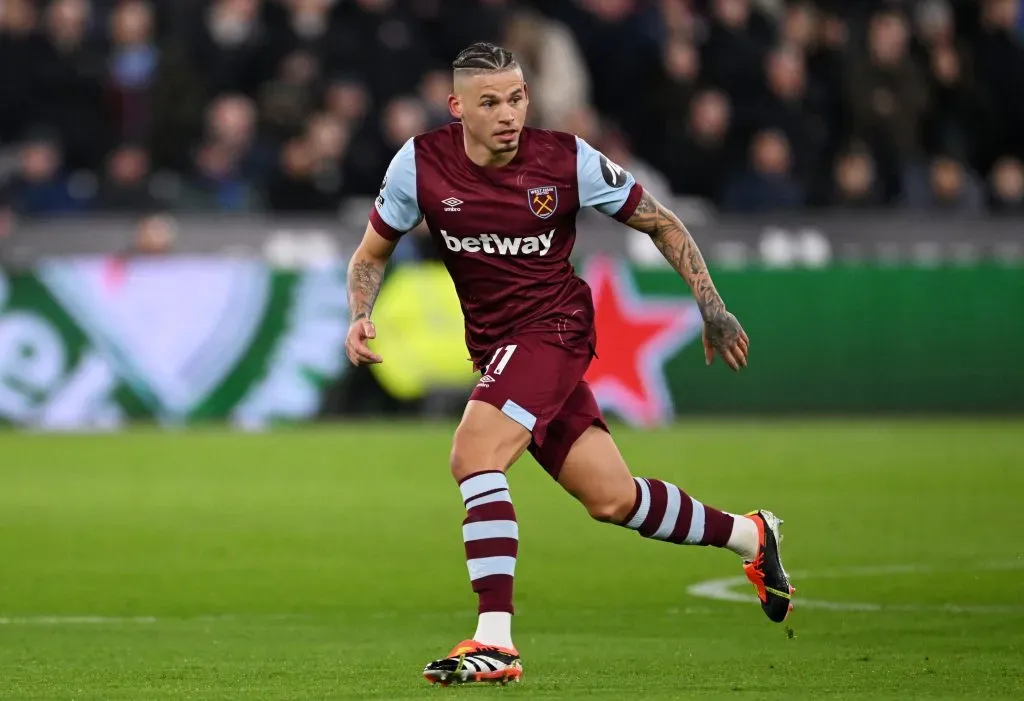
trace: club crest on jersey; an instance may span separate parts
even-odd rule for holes
[[[548,218],[553,215],[557,207],[558,201],[557,187],[553,186],[543,186],[529,189],[527,194],[530,209],[537,216],[543,219]]]

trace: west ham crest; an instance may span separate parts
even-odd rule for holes
[[[545,219],[553,215],[557,207],[558,201],[557,187],[553,186],[545,186],[541,187],[528,189],[528,200],[531,211],[540,218]]]

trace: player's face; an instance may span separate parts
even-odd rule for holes
[[[528,103],[527,87],[519,70],[458,77],[455,86],[455,94],[451,96],[449,103],[453,116],[461,119],[465,129],[474,141],[482,145],[495,155],[513,152],[518,148],[520,134],[526,118]]]

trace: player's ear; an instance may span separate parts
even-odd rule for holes
[[[463,115],[462,104],[460,98],[454,94],[448,96],[448,106],[451,116],[457,119],[461,119]]]

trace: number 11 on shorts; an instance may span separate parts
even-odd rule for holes
[[[500,375],[507,365],[518,346],[514,344],[506,346],[499,347],[486,367],[484,374]],[[498,361],[498,365],[494,366],[495,361]],[[499,355],[501,358],[499,362]]]

